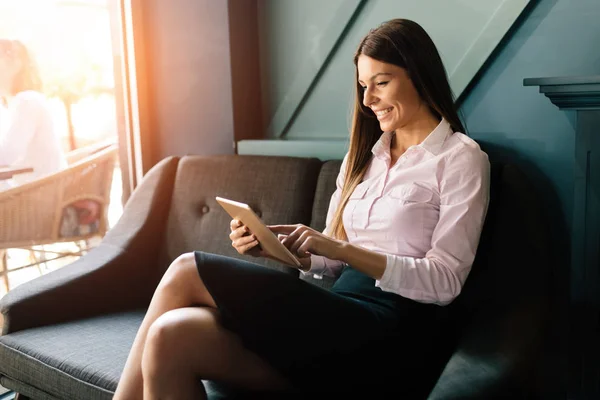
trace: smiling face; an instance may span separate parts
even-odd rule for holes
[[[384,132],[395,131],[410,125],[420,108],[422,101],[416,89],[408,76],[406,70],[395,65],[382,62],[361,54],[357,60],[358,82],[363,89],[363,104],[374,112],[380,124],[380,129]]]

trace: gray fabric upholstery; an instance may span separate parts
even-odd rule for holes
[[[326,219],[331,197],[336,189],[336,179],[340,171],[342,160],[331,160],[323,163],[319,175],[312,210],[312,216],[310,226],[315,229],[322,232],[325,228],[326,223]]]
[[[0,337],[0,359],[3,363],[1,373],[13,381],[24,382],[49,395],[61,399],[110,399],[118,381],[134,338],[144,313],[139,311],[113,315],[109,315],[22,331]]]
[[[340,170],[342,160],[332,160],[326,162],[322,165],[317,184],[313,205],[310,226],[315,229],[322,232],[325,228],[327,214],[331,197],[336,188],[336,179]],[[310,275],[300,274],[300,278],[318,286],[328,289],[334,284],[335,280],[329,277],[323,276],[322,279],[317,279]]]
[[[141,310],[103,316],[28,330],[0,337],[0,360],[5,360],[0,377],[0,384],[36,400],[53,400],[58,399],[79,400],[108,400],[112,398],[122,372],[136,333],[146,312]],[[207,393],[212,400],[217,400],[226,394],[229,388],[210,382],[204,382]]]
[[[119,222],[106,236],[99,247],[72,264],[15,288],[0,301],[3,320],[0,341],[0,377],[7,387],[38,399],[102,399],[111,398],[143,314],[120,314],[96,317],[116,312],[147,307],[153,292],[168,263],[181,252],[199,249],[245,258],[234,252],[228,239],[230,219],[214,200],[215,194],[248,202],[267,223],[310,223],[313,199],[321,163],[318,159],[241,156],[191,157],[165,159],[149,171],[130,199]],[[268,261],[266,265],[296,275],[296,270]],[[206,385],[211,398],[219,398],[210,389],[214,386]]]
[[[317,159],[281,157],[233,156],[221,156],[207,157],[193,156],[182,159],[177,173],[171,208],[167,225],[167,236],[166,251],[162,261],[165,266],[176,257],[185,252],[200,250],[248,260],[247,256],[239,255],[231,245],[229,225],[231,218],[214,199],[218,196],[248,203],[265,223],[272,224],[310,223],[311,210],[321,162]],[[297,270],[288,268],[268,259],[257,258],[252,261],[292,274],[297,275]]]
[[[13,380],[4,376],[0,376],[0,385],[3,385],[5,387],[10,387],[16,393],[18,393],[30,399],[41,400],[61,400],[29,385],[23,383],[18,381]],[[10,396],[9,399],[13,399]]]
[[[174,176],[179,160],[171,157],[160,162],[145,176],[143,182],[132,195],[119,222],[108,233],[99,246],[84,257],[65,267],[13,289],[0,301],[0,311],[4,318],[2,335],[33,327],[129,309],[146,307],[159,279],[159,271],[153,268],[165,230],[156,228],[164,225],[169,207]]]

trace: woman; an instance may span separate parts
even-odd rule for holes
[[[294,389],[301,393],[345,390],[404,394],[427,360],[427,351],[443,338],[443,306],[451,302],[460,292],[473,262],[488,204],[489,190],[489,162],[486,154],[466,135],[456,112],[443,64],[431,39],[417,23],[397,19],[383,24],[362,39],[355,56],[357,91],[350,146],[337,179],[337,188],[330,203],[325,234],[302,225],[279,225],[270,227],[290,250],[301,258],[303,273],[324,274],[339,277],[330,292],[293,277],[243,261],[200,252],[179,256],[166,272],[155,293],[132,348],[115,399],[199,399],[206,395],[199,379],[223,381],[248,389],[265,390]],[[231,222],[231,241],[239,253],[267,257],[252,234],[236,220]]]
[[[60,143],[60,139],[55,129],[52,114],[45,97],[41,92],[41,83],[36,66],[26,47],[21,41],[0,39],[0,165],[15,165],[33,167],[33,173],[17,175],[13,178],[12,184],[21,184],[48,174],[58,171],[67,165]]]

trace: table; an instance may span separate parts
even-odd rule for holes
[[[0,166],[0,180],[4,180],[11,179],[14,175],[33,172],[33,168],[29,167],[17,166]]]

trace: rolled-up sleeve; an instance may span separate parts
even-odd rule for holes
[[[445,305],[450,303],[459,295],[471,269],[478,245],[489,202],[490,166],[487,154],[477,148],[469,148],[469,151],[455,152],[447,161],[440,180],[440,201],[439,220],[433,232],[431,248],[423,258],[418,258],[386,254],[386,267],[382,278],[376,283],[382,290],[395,293],[419,302]]]

